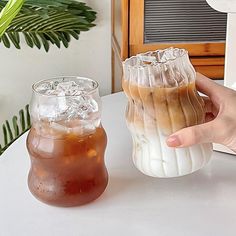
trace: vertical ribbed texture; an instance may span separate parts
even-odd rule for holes
[[[168,49],[165,51],[160,51],[147,54],[138,56],[127,60],[124,64],[124,70],[123,87],[129,101],[126,112],[126,118],[133,140],[133,160],[137,168],[146,175],[157,177],[173,177],[185,175],[193,172],[203,167],[210,160],[212,148],[210,144],[196,145],[189,148],[174,149],[170,148],[166,145],[166,139],[171,133],[188,126],[199,124],[204,122],[204,115],[203,102],[196,91],[195,84],[195,72],[189,61],[188,56],[184,51],[179,51],[175,49]]]

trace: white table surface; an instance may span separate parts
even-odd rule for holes
[[[158,179],[145,176],[137,170],[132,163],[131,156],[131,138],[125,124],[124,113],[126,99],[123,93],[103,97],[103,123],[107,133],[109,142],[106,153],[106,162],[109,173],[109,184],[104,194],[94,202],[81,207],[71,208],[59,208],[46,205],[36,200],[29,192],[27,186],[27,176],[30,163],[25,144],[26,134],[14,143],[0,158],[0,236],[7,236],[81,236],[122,236],[129,235],[137,236],[141,235],[148,236],[231,236],[236,236],[236,157],[226,154],[214,152],[213,160],[208,166],[194,174],[184,177],[169,179]]]

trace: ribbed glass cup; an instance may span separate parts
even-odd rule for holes
[[[192,173],[205,166],[210,161],[212,150],[212,144],[200,144],[187,148],[171,148],[167,146],[166,139],[169,135],[183,128],[203,123],[205,115],[204,104],[202,99],[197,92],[195,84],[196,73],[189,59],[188,53],[185,49],[169,48],[168,49],[149,52],[132,57],[123,62],[123,68],[124,74],[122,84],[124,91],[128,98],[128,103],[126,113],[127,124],[132,136],[133,142],[133,160],[136,167],[142,172],[147,175],[155,177],[174,177],[181,176]]]

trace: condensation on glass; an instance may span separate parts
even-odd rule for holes
[[[41,201],[51,205],[62,206],[75,206],[84,204],[96,199],[104,192],[108,182],[108,175],[104,160],[104,154],[107,142],[106,134],[101,124],[101,100],[99,95],[97,82],[90,79],[77,77],[60,77],[39,82],[33,85],[33,93],[30,107],[30,111],[32,120],[32,126],[27,139],[27,147],[30,155],[31,163],[31,167],[28,177],[28,185],[32,194]]]

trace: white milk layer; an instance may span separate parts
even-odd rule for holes
[[[206,165],[211,158],[212,152],[212,144],[200,144],[187,148],[171,148],[167,146],[166,141],[167,137],[163,135],[157,127],[151,130],[134,127],[130,122],[128,125],[132,136],[133,142],[133,161],[136,167],[143,173],[149,176],[156,177],[176,177],[186,175],[194,172],[200,169]]]

